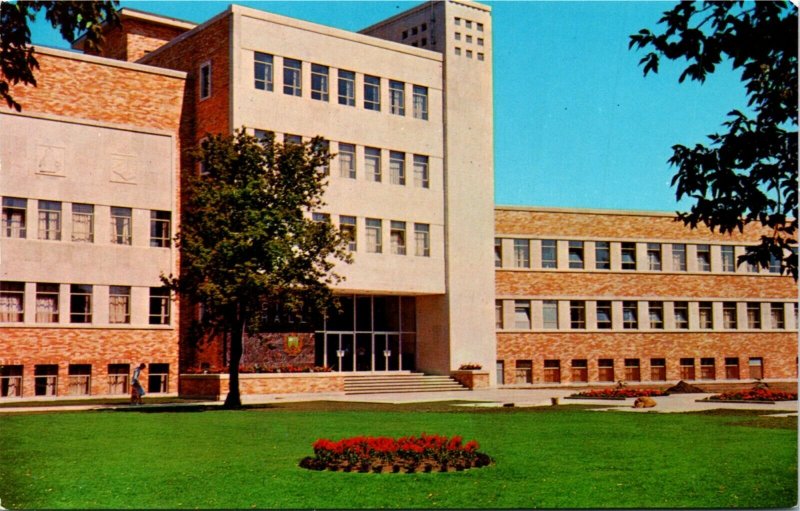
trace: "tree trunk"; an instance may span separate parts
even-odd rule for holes
[[[228,409],[234,409],[241,408],[241,399],[239,381],[239,365],[241,360],[243,349],[243,334],[245,322],[238,314],[236,320],[232,322],[233,327],[231,331],[229,369],[229,391],[225,400],[224,407]]]

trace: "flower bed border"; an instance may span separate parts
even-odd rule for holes
[[[619,401],[623,401],[627,399],[632,399],[634,398],[621,397],[617,396],[617,397],[610,396],[606,397],[598,396],[583,396],[571,395],[563,398],[563,399],[567,399],[582,400],[580,399],[589,400],[604,400]]]
[[[706,398],[694,400],[696,402],[707,402],[720,403],[743,404],[776,404],[776,401],[768,400],[741,400],[719,399]]]

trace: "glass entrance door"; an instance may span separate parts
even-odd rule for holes
[[[374,334],[375,357],[374,371],[387,371],[400,370],[401,366],[400,361],[402,356],[400,338],[399,334],[381,333]]]
[[[355,362],[354,338],[353,334],[345,333],[328,333],[325,335],[326,345],[327,361],[328,365],[333,371],[344,372],[350,372],[354,370]]]

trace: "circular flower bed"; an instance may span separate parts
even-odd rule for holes
[[[735,391],[730,391],[708,397],[709,400],[730,401],[786,401],[797,400],[797,393],[775,391],[765,388],[754,388],[754,389]]]
[[[397,439],[386,437],[356,437],[333,441],[326,439],[319,439],[313,445],[315,456],[303,458],[299,466],[312,470],[327,470],[351,472],[390,472],[395,473],[460,471],[489,465],[493,462],[488,455],[478,452],[478,443],[473,440],[463,445],[460,435],[449,438],[437,435],[428,435],[424,433],[418,437],[412,436]]]
[[[670,394],[662,390],[652,389],[641,389],[619,388],[607,388],[587,391],[573,394],[568,397],[573,398],[616,399],[625,398],[632,398],[645,396],[649,397],[658,396],[666,396]]]

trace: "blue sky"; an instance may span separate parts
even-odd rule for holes
[[[643,53],[627,50],[628,36],[642,28],[655,28],[662,12],[672,7],[673,2],[628,2],[488,1],[493,10],[495,150],[495,200],[496,204],[668,211],[689,207],[687,203],[678,204],[669,182],[675,170],[668,165],[672,145],[704,143],[708,134],[718,132],[728,110],[746,108],[746,98],[737,74],[723,66],[703,84],[677,82],[681,67],[665,61],[659,74],[644,78],[637,62]],[[376,1],[318,2],[236,2],[260,9],[344,29],[358,30],[420,2]],[[226,8],[228,2],[123,2],[119,5],[201,23]],[[67,44],[40,20],[33,28],[33,43],[67,48]]]

